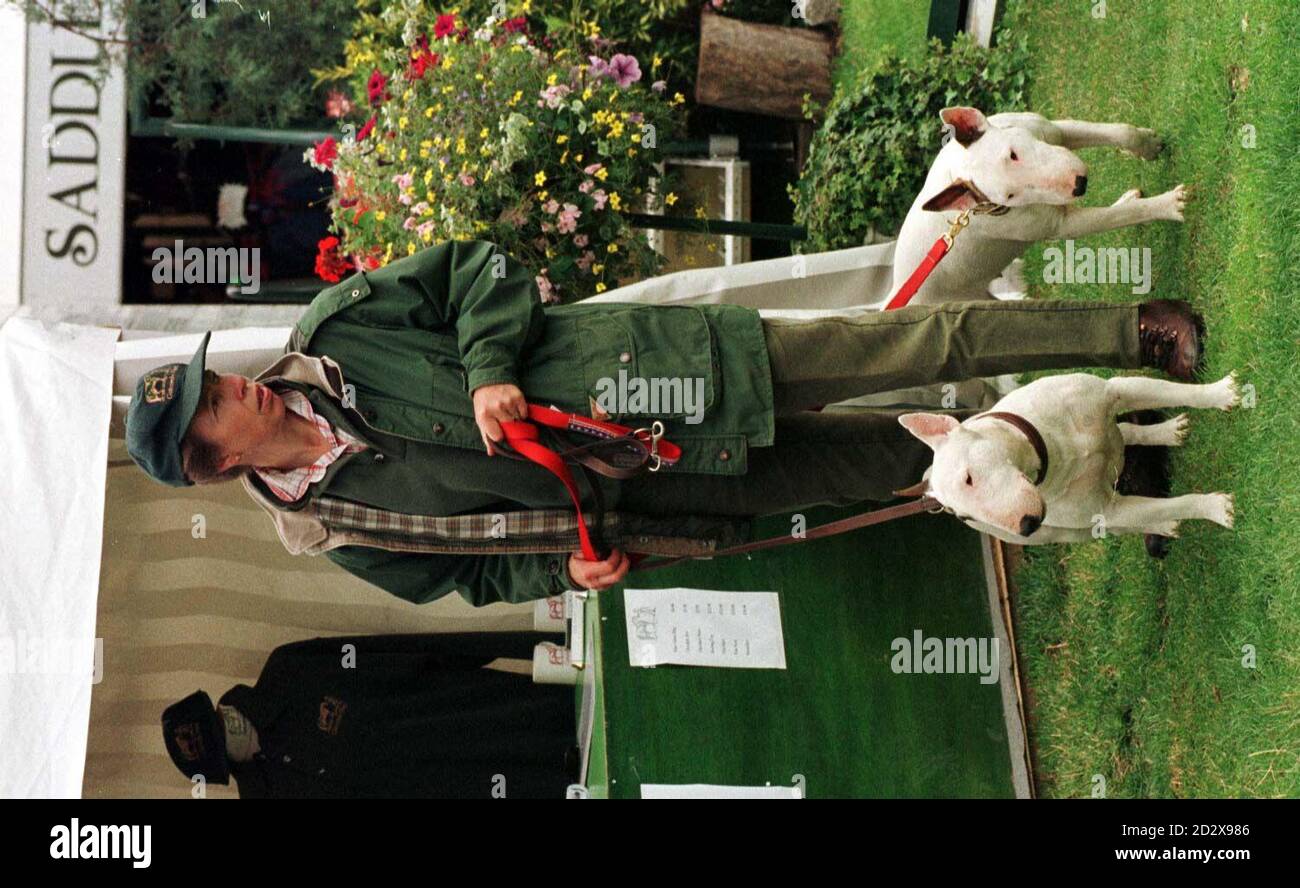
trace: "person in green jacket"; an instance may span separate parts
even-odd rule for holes
[[[1201,360],[1202,321],[1184,301],[1158,300],[1135,306],[1087,302],[972,301],[802,320],[762,318],[756,310],[735,305],[542,304],[532,274],[489,242],[440,243],[372,272],[358,273],[320,292],[294,327],[283,358],[256,379],[205,370],[206,336],[190,363],[164,365],[142,376],[127,415],[127,451],[152,478],[173,487],[238,479],[273,516],[285,544],[306,525],[305,543],[338,537],[318,547],[337,565],[394,594],[419,603],[456,591],[475,604],[546,597],[570,588],[604,589],[624,579],[630,567],[627,545],[614,547],[603,560],[586,560],[573,545],[567,558],[537,546],[420,548],[413,527],[572,508],[564,487],[540,466],[499,456],[503,421],[524,418],[528,401],[640,427],[657,418],[683,453],[677,464],[627,480],[596,479],[606,505],[632,517],[679,522],[714,516],[757,517],[813,506],[886,499],[921,477],[931,453],[898,424],[896,411],[818,412],[818,407],[864,394],[1006,373],[1091,366],[1158,369],[1189,380]],[[367,531],[388,533],[382,544],[337,544],[338,540],[373,538],[320,524],[319,515],[363,512]],[[647,400],[617,395],[666,383],[659,391],[682,396]]]

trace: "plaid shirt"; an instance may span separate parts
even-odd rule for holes
[[[309,466],[285,470],[266,468],[254,468],[254,472],[263,480],[271,491],[282,501],[293,502],[302,497],[309,485],[324,477],[327,467],[344,454],[367,449],[366,445],[341,429],[333,430],[325,418],[316,414],[307,398],[297,390],[287,388],[279,392],[287,408],[313,422],[330,445],[330,449]]]

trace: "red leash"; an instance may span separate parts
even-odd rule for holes
[[[548,470],[563,483],[571,498],[578,520],[578,531],[583,559],[590,561],[603,561],[592,540],[581,506],[580,496],[569,465],[562,456],[541,442],[539,425],[606,439],[633,438],[645,445],[654,464],[648,469],[655,472],[663,465],[673,466],[681,457],[680,447],[662,438],[662,424],[658,423],[649,428],[634,428],[532,404],[528,404],[528,420],[501,422],[508,445],[522,456]]]

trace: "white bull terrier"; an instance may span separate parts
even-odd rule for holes
[[[1023,545],[1083,541],[1111,534],[1149,533],[1175,538],[1180,520],[1203,519],[1231,528],[1234,520],[1233,496],[1225,493],[1193,494],[1164,498],[1120,495],[1114,488],[1123,466],[1125,445],[1176,446],[1182,443],[1189,427],[1185,413],[1154,426],[1116,422],[1116,416],[1132,411],[1182,406],[1226,411],[1239,404],[1240,396],[1234,373],[1212,384],[1187,384],[1142,377],[1118,377],[1105,380],[1085,373],[1043,377],[1003,397],[992,410],[958,423],[951,415],[912,413],[898,417],[901,424],[935,451],[933,463],[921,483],[899,494],[931,496],[971,527],[1008,542]]]
[[[1087,167],[1072,149],[1108,145],[1118,147],[1147,160],[1161,152],[1163,143],[1154,131],[1127,125],[1064,120],[1052,121],[1033,113],[1000,113],[987,118],[977,109],[965,107],[944,108],[940,116],[956,136],[941,149],[899,232],[894,260],[892,292],[896,292],[954,220],[955,213],[987,202],[1009,209],[996,215],[972,214],[969,225],[911,300],[911,305],[990,298],[989,285],[1034,241],[1072,238],[1158,220],[1182,222],[1187,193],[1183,184],[1154,198],[1144,198],[1138,189],[1128,191],[1109,207],[1079,207],[1072,204],[1087,188]]]

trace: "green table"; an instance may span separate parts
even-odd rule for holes
[[[801,780],[807,797],[1013,797],[1010,758],[998,683],[982,684],[976,674],[894,674],[891,641],[920,629],[927,637],[991,637],[992,630],[978,536],[947,516],[921,516],[832,538],[743,556],[693,563],[629,578],[632,588],[688,587],[740,591],[779,592],[788,669],[764,670],[663,666],[650,669],[629,666],[622,586],[589,598],[585,625],[595,642],[590,668],[595,685],[595,722],[587,784],[593,797],[637,798],[642,782],[675,784],[788,785]],[[756,532],[764,536],[790,530],[788,519],[759,521]],[[809,511],[809,527],[848,514],[845,509]]]

